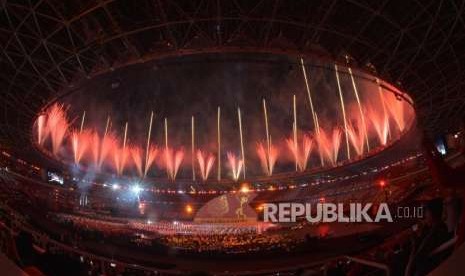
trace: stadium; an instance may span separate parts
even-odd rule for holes
[[[465,47],[464,1],[413,2],[340,0],[330,1],[264,1],[96,0],[74,1],[40,0],[28,1],[4,0],[0,7],[1,84],[0,143],[0,270],[6,275],[462,275],[461,261],[464,257],[465,217],[463,212],[465,88],[464,77]],[[370,220],[384,210],[385,220]]]

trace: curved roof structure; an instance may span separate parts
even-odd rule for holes
[[[0,85],[1,92],[0,143],[21,148],[30,143],[28,137],[34,117],[46,103],[70,89],[78,82],[118,67],[159,57],[197,53],[253,51],[301,54],[313,52],[371,70],[381,77],[398,85],[410,94],[415,102],[419,123],[431,132],[436,133],[458,127],[465,114],[465,18],[465,1],[375,1],[353,0],[306,1],[193,0],[79,0],[66,1],[56,0],[3,0],[0,4]]]

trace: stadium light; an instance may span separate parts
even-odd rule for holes
[[[138,195],[141,191],[142,189],[139,185],[135,184],[135,185],[131,187],[131,190],[134,194]]]
[[[386,186],[386,181],[384,180],[380,180],[379,182],[379,186],[383,188]]]
[[[248,186],[246,185],[248,184],[243,184],[240,190],[242,193],[248,193],[250,190]]]
[[[193,211],[193,207],[189,204],[187,204],[185,208],[185,211],[189,214],[191,214]]]

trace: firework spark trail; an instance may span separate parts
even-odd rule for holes
[[[140,148],[135,146],[130,148],[130,152],[134,165],[135,165],[139,176],[141,177],[143,176],[143,172],[142,165],[143,167],[142,160],[142,152]]]
[[[238,160],[238,159],[233,153],[229,152],[227,154],[228,162],[230,167],[233,180],[237,181],[239,178],[241,171],[243,167],[243,163],[242,160]]]
[[[331,143],[328,138],[326,132],[322,129],[317,132],[316,133],[316,138],[318,145],[318,150],[321,158],[323,158],[329,160],[332,165],[332,160],[332,156],[333,156],[331,148]]]
[[[298,171],[299,163],[299,156],[298,147],[296,142],[296,138],[294,137],[293,139],[289,138],[290,139],[286,139],[286,143],[294,158],[295,164],[295,170]]]
[[[100,138],[97,132],[95,131],[93,131],[91,135],[91,149],[93,164],[98,168],[99,159],[100,147]]]
[[[70,135],[71,139],[71,143],[73,152],[74,160],[74,161],[77,166],[80,162],[86,151],[90,141],[90,133],[86,131],[80,132],[75,130],[73,131],[72,131]]]
[[[103,164],[107,158],[109,154],[113,151],[116,145],[116,140],[114,136],[110,134],[107,134],[102,138],[98,162],[97,166],[99,171],[101,169]]]
[[[195,119],[193,115],[191,118],[191,161],[192,175],[192,179],[194,182],[196,178],[195,169]]]
[[[319,123],[318,119],[318,116],[315,110],[312,99],[310,87],[304,63],[303,58],[300,59],[301,63],[301,67],[304,77],[307,94],[308,99],[313,120],[315,132],[318,136],[320,129]],[[321,166],[324,166],[324,159],[321,154],[320,156],[320,160]]]
[[[268,115],[267,111],[266,100],[264,99],[262,100],[263,104],[263,108],[265,124],[266,137],[267,149],[267,156],[271,155],[270,154],[270,149],[271,145],[270,140],[269,126],[268,121]]]
[[[180,166],[183,160],[184,156],[184,152],[182,149],[175,151],[169,148],[165,148],[164,151],[165,162],[165,166],[168,178],[172,180],[175,180]]]
[[[170,148],[169,147],[168,125],[168,121],[166,117],[165,118],[165,140],[164,159],[164,163],[168,178],[169,178],[174,181],[176,179],[177,173],[182,162],[184,157],[184,151],[181,149],[176,151]]]
[[[334,128],[333,130],[332,137],[333,155],[334,164],[338,163],[337,162],[340,148],[342,136],[342,131],[338,128]]]
[[[51,138],[52,142],[52,152],[56,157],[63,142],[65,136],[69,127],[69,125],[63,105],[59,105],[55,103],[50,109],[47,115],[47,124],[46,122],[47,133],[50,133]]]
[[[372,125],[377,135],[379,142],[383,146],[387,144],[387,142],[389,134],[389,118],[385,112],[379,113],[381,112],[376,112],[371,106],[368,110],[369,117],[372,123]]]
[[[317,140],[320,153],[333,167],[337,164],[342,135],[342,131],[337,127],[333,129],[331,138],[329,138],[327,133],[322,129],[320,129],[319,134],[316,135]]]
[[[203,181],[207,180],[214,163],[215,159],[215,157],[210,153],[203,152],[199,149],[197,152],[197,159],[199,166],[200,174]]]
[[[337,64],[335,64],[334,67],[335,72],[336,76],[337,84],[340,100],[341,108],[343,117],[344,133],[346,144],[347,159],[350,159],[350,149],[348,133],[347,118],[346,116],[345,105],[342,90],[340,82],[339,74]]]
[[[127,142],[128,126],[128,122],[125,123],[123,142],[123,146],[121,154],[121,168],[120,175],[121,175],[125,168],[128,155],[129,155],[127,147]]]
[[[154,114],[152,110],[150,117],[150,120],[147,137],[146,148],[145,163],[144,168],[144,172],[143,176],[145,177],[146,176],[151,164],[153,161],[149,163],[149,155],[152,154],[156,155],[156,149],[153,153],[150,144],[151,135],[152,129],[153,118]]]
[[[86,111],[84,109],[83,113],[80,126],[80,132],[82,132],[84,128],[85,119],[86,115]]]
[[[293,146],[292,151],[294,155],[295,161],[295,170],[298,171],[299,167],[299,150],[297,138],[297,128],[298,130],[297,122],[297,118],[296,101],[296,97],[294,93],[293,98],[293,142]]]
[[[242,121],[242,117],[240,108],[238,107],[237,111],[238,113],[239,131],[241,148],[241,158],[243,170],[243,177],[245,180],[246,176],[246,165],[245,160],[244,143],[243,138]]]
[[[116,171],[119,176],[122,175],[123,172],[125,167],[127,158],[129,154],[127,148],[123,147],[124,148],[115,148],[114,153],[113,151],[114,165]]]
[[[364,112],[363,113],[363,108],[361,102],[358,91],[354,76],[353,75],[352,69],[350,67],[348,68],[351,79],[353,89],[356,99],[360,115],[360,117],[362,124],[364,134],[367,148],[367,151],[370,151],[370,147],[368,133],[367,125]]]
[[[266,149],[261,150],[263,147],[261,143],[258,144],[257,152],[260,158],[264,160],[260,161],[265,164],[266,169],[264,169],[267,175],[271,176],[277,159],[278,153],[277,149],[272,145],[271,136],[269,131],[268,114],[267,110],[266,101],[267,100],[263,99],[263,108],[265,124],[266,140]]]
[[[269,175],[268,164],[267,151],[263,145],[263,143],[262,142],[258,142],[257,147],[257,152],[263,171],[266,175]]]
[[[109,115],[107,118],[105,129],[104,135],[105,137],[110,130],[111,126],[111,118]]]
[[[165,149],[168,149],[169,148],[168,137],[168,122],[166,116],[164,122],[165,138]]]
[[[269,153],[267,148],[263,144],[263,142],[259,142],[258,141],[256,151],[257,149],[257,154],[259,158],[264,172],[267,176],[271,176],[273,173],[274,166],[276,162],[278,155],[278,151],[277,149],[274,145],[270,145]]]
[[[37,119],[37,135],[38,139],[37,141],[39,145],[42,145],[44,138],[47,138],[45,137],[44,136],[44,131],[45,123],[46,116],[44,115],[39,115]]]
[[[305,171],[307,167],[308,161],[309,158],[313,147],[313,141],[308,135],[304,135],[303,138],[303,154],[301,154],[302,158],[301,157],[300,167],[301,171]]]
[[[365,138],[366,136],[364,132],[364,128],[363,124],[360,120],[356,120],[356,127],[351,123],[348,124],[348,135],[350,139],[350,141],[358,156],[360,156],[363,154],[365,143]]]
[[[317,133],[319,131],[319,127],[318,118],[316,117],[316,113],[314,107],[312,99],[311,94],[310,88],[308,80],[304,63],[303,58],[300,59],[301,63],[301,66],[304,77],[306,88],[308,98],[311,111],[313,119],[314,127]]]
[[[307,135],[303,135],[302,140],[302,147],[298,147],[298,140],[289,138],[290,139],[286,139],[286,143],[294,158],[298,171],[305,171],[307,167],[308,159],[312,150],[313,146],[313,140]]]
[[[122,175],[126,165],[127,158],[130,154],[130,153],[126,147],[127,135],[128,128],[128,124],[127,122],[125,123],[123,139],[123,145],[121,149],[117,146],[116,146],[114,151],[113,152],[114,166],[116,171],[119,176]]]
[[[220,181],[221,179],[221,110],[219,106],[218,105],[217,118],[217,146],[218,148],[217,153],[218,159],[217,176],[217,180]]]
[[[380,80],[377,77],[376,81],[378,86],[378,90],[381,104],[383,109],[383,116],[386,121],[387,119],[387,138],[390,138],[390,133],[389,116],[388,111],[386,105],[383,88],[382,88]],[[385,141],[383,145],[387,144],[386,143]],[[384,128],[383,126],[383,131],[385,131]],[[384,123],[383,124],[384,126]]]
[[[173,179],[174,181],[176,177],[179,169],[184,157],[184,152],[181,148],[181,150],[176,151],[174,161],[174,166]]]
[[[402,132],[404,131],[406,125],[405,120],[405,116],[404,103],[402,100],[398,100],[394,94],[388,93],[388,95],[384,98],[386,105],[386,107],[394,120],[399,130]]]
[[[154,161],[158,154],[158,150],[157,147],[153,146],[150,146],[149,150],[148,148],[148,153],[146,157],[146,161],[144,169],[144,177],[146,176]]]

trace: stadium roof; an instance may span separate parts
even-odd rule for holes
[[[250,51],[302,54],[309,52],[321,52],[343,62],[348,54],[353,64],[375,70],[379,76],[398,85],[410,94],[415,101],[420,124],[434,134],[460,126],[465,114],[465,1],[440,0],[412,1],[327,0],[323,1],[294,0],[290,1],[276,0],[137,0],[1,0],[0,5],[0,88],[1,92],[0,143],[16,147],[25,146],[29,142],[28,137],[33,119],[43,105],[73,86],[76,82],[127,64],[141,62],[159,57],[196,53]]]

